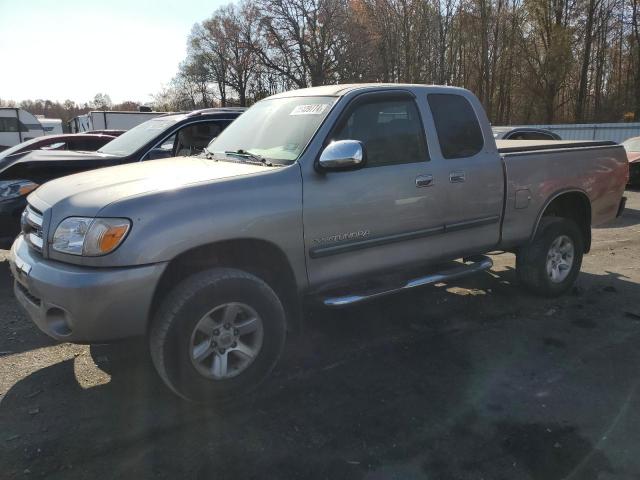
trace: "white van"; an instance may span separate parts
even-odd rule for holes
[[[95,130],[108,130],[112,129],[119,130],[128,130],[154,117],[167,114],[169,112],[150,112],[128,111],[91,111],[89,113],[75,117],[69,122],[69,129],[71,133],[77,133]]]
[[[62,119],[52,118],[47,118],[43,115],[35,115],[43,128],[45,135],[54,135],[63,134]]]
[[[86,132],[92,130],[91,120],[89,114],[85,114],[74,117],[68,123],[69,131],[72,133],[81,133]]]
[[[22,109],[6,107],[0,107],[0,151],[31,139],[44,135],[44,129],[36,117]]]

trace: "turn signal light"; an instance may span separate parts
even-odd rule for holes
[[[128,230],[128,225],[110,226],[101,236],[99,240],[99,248],[102,253],[107,253],[113,250],[117,246],[118,246],[122,239],[126,234]]]

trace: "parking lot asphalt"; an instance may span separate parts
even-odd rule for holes
[[[53,478],[373,479],[581,479],[640,479],[640,191],[627,191],[628,207],[622,219],[595,231],[592,251],[586,258],[575,288],[568,295],[552,300],[533,297],[518,288],[512,254],[495,254],[493,271],[340,311],[311,310],[305,335],[290,341],[281,364],[261,391],[220,412],[178,400],[161,384],[152,368],[142,341],[94,346],[55,344],[26,319],[12,296],[5,250],[0,255],[0,478]]]

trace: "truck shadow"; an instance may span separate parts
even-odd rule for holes
[[[0,403],[0,422],[9,439],[0,460],[9,476],[28,471],[51,478],[97,477],[102,478],[280,478],[331,479],[438,478],[507,478],[559,479],[579,468],[578,479],[595,480],[601,473],[614,471],[609,461],[574,424],[557,419],[572,412],[558,411],[545,418],[523,408],[518,388],[532,395],[539,384],[522,373],[529,368],[542,377],[559,368],[549,355],[561,355],[572,335],[585,335],[599,328],[597,309],[611,309],[616,291],[631,299],[640,296],[640,286],[616,274],[598,275],[582,274],[573,294],[550,301],[529,296],[517,290],[514,270],[505,269],[340,311],[311,310],[306,335],[292,341],[278,369],[258,394],[220,411],[181,401],[167,391],[154,372],[143,344],[133,343],[93,346],[90,352],[95,367],[110,376],[109,382],[83,389],[77,357],[40,370],[15,384]],[[618,414],[618,407],[631,396],[627,387],[606,393],[617,397],[602,421],[604,426]],[[29,395],[44,384],[50,386],[36,398]],[[517,323],[527,325],[523,331],[513,325]],[[631,309],[623,302],[614,308]],[[612,358],[610,368],[619,368]]]

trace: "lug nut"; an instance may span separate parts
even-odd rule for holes
[[[220,331],[217,329],[216,328],[213,332],[213,334],[217,336],[218,335],[220,334]]]
[[[230,325],[231,324],[228,323],[224,324],[224,328],[228,330],[229,328],[230,330]]]
[[[233,335],[237,335],[235,336],[239,335],[239,331],[238,329],[234,329],[233,333],[235,334]]]

